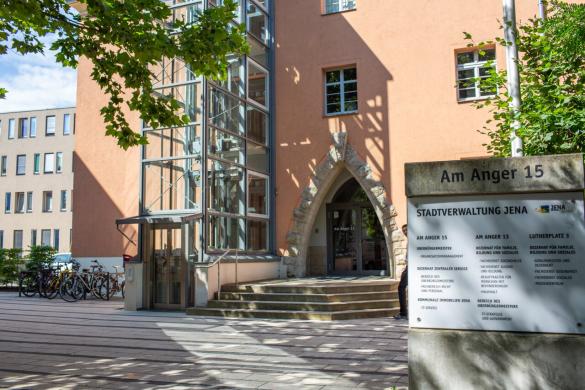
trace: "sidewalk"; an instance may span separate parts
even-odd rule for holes
[[[408,382],[407,359],[407,328],[405,322],[385,319],[327,322],[224,319],[186,316],[182,313],[152,312],[125,312],[121,302],[88,301],[69,304],[58,299],[18,298],[15,293],[0,291],[0,388],[17,389],[76,389],[89,388],[134,389],[231,389],[236,388],[281,389],[363,389],[405,388]]]

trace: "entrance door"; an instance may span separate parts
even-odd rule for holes
[[[328,274],[387,275],[387,254],[384,235],[377,216],[372,206],[361,203],[356,204],[330,204],[327,208],[328,242]]]
[[[153,290],[152,295],[154,308],[165,309],[181,309],[183,298],[183,277],[185,268],[181,237],[181,229],[178,227],[174,228],[154,228],[153,233],[152,263],[153,265]]]

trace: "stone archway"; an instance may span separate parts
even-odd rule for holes
[[[332,135],[333,145],[323,161],[317,166],[308,186],[302,193],[300,201],[294,212],[292,225],[287,235],[288,255],[282,260],[287,267],[287,277],[301,277],[306,275],[307,267],[307,260],[310,232],[319,209],[337,176],[345,168],[355,178],[365,191],[374,208],[382,227],[386,241],[388,253],[388,259],[392,259],[390,266],[391,276],[396,276],[396,263],[404,260],[406,252],[404,247],[405,239],[395,221],[396,211],[393,205],[389,202],[383,183],[374,177],[369,166],[358,155],[348,142],[348,136],[346,132],[339,132]]]

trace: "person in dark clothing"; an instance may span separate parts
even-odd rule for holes
[[[407,251],[406,262],[406,266],[401,275],[401,276],[398,288],[398,292],[400,308],[400,313],[393,318],[398,319],[408,319],[408,311],[406,299],[406,289],[408,285],[408,253]],[[402,226],[402,231],[407,238],[407,234],[408,230],[406,224]]]

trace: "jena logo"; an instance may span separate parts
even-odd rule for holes
[[[542,205],[534,210],[538,212],[543,214],[554,213],[552,212],[569,213],[575,210],[575,201],[564,201],[564,202],[547,205]]]

